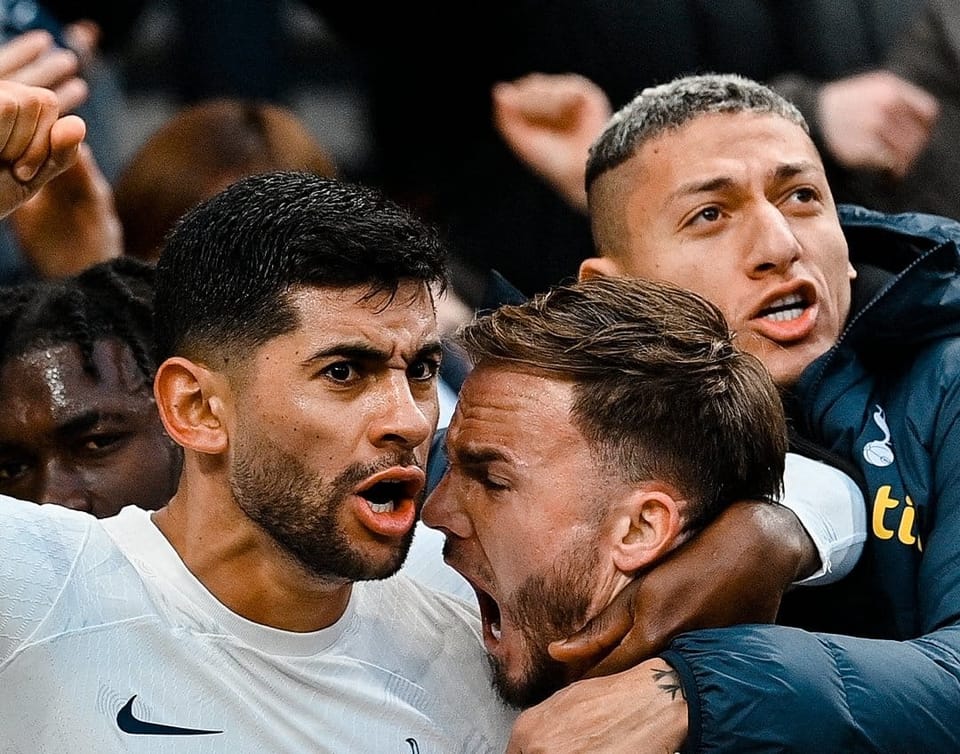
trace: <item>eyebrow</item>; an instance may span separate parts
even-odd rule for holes
[[[89,410],[81,413],[57,425],[54,433],[59,437],[68,437],[83,433],[90,430],[102,421],[113,421],[124,422],[129,419],[129,415],[124,413],[107,411]]]
[[[476,446],[457,449],[451,447],[448,439],[447,446],[447,453],[448,457],[455,459],[459,464],[467,466],[477,466],[497,461],[510,462],[510,457],[502,451],[491,447]]]
[[[442,343],[438,340],[428,342],[416,352],[416,358],[422,358],[427,356],[438,357],[442,357],[443,352]]]
[[[682,184],[668,196],[668,201],[675,199],[679,197],[694,194],[711,192],[722,189],[731,187],[734,183],[733,179],[729,177],[724,176],[710,179],[706,181],[695,181]]]
[[[377,348],[365,341],[348,341],[334,344],[315,352],[302,362],[305,367],[314,362],[335,356],[359,361],[378,362],[384,362],[389,359],[390,353],[382,349]],[[411,361],[423,358],[427,356],[438,356],[442,354],[442,346],[440,340],[432,340],[421,347],[416,353]]]
[[[817,164],[811,161],[806,160],[797,162],[780,164],[774,172],[774,178],[777,180],[784,180],[806,172],[813,172],[817,171]]]
[[[88,410],[81,413],[57,425],[54,429],[54,435],[61,440],[71,438],[89,431],[102,421],[112,421],[124,424],[130,420],[130,414],[113,411]],[[0,442],[0,453],[11,454],[23,452],[23,448],[16,443]]]
[[[702,181],[692,181],[681,185],[667,197],[668,201],[684,196],[701,193],[707,193],[733,187],[735,183],[734,178],[727,176],[720,176]],[[775,181],[782,181],[803,173],[817,170],[816,163],[807,160],[780,164],[773,172],[772,176]]]

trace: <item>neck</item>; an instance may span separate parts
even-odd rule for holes
[[[166,507],[152,514],[152,519],[191,572],[221,603],[237,614],[256,623],[284,630],[300,632],[314,631],[330,626],[342,616],[350,599],[352,583],[326,580],[311,573],[243,513],[229,493],[229,485],[211,484],[205,479],[190,481],[185,471],[178,490]]]

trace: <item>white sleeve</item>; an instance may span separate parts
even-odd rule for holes
[[[813,542],[820,556],[821,568],[811,575],[795,583],[812,586],[828,584],[839,580],[850,573],[860,556],[866,537],[866,507],[863,495],[857,484],[847,475],[833,466],[793,453],[787,453],[783,495],[779,502],[795,514]]]

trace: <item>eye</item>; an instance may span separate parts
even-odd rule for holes
[[[343,383],[350,382],[358,377],[358,370],[355,364],[348,361],[338,361],[327,366],[320,372],[323,376],[327,377],[336,382]]]
[[[440,365],[440,358],[424,358],[411,363],[407,371],[410,378],[419,381],[428,381],[436,377],[439,371]]]
[[[485,489],[495,492],[509,489],[509,485],[500,480],[487,476],[483,476],[480,480],[480,482]]]
[[[510,489],[510,485],[508,481],[502,477],[491,473],[485,467],[480,467],[469,470],[468,473],[471,478],[488,492],[498,492]]]
[[[683,224],[686,226],[697,226],[711,224],[718,222],[723,216],[723,212],[720,206],[716,205],[709,205],[701,208],[691,215],[689,219]]]
[[[823,195],[816,185],[807,184],[788,188],[780,205],[781,211],[785,214],[798,217],[816,216],[823,210]]]
[[[471,463],[461,464],[452,459],[448,463],[448,476],[450,480],[456,480],[461,484],[468,482],[473,485],[477,485],[487,492],[492,493],[502,492],[511,488],[510,483],[504,478],[498,475],[492,474],[484,464],[476,465]]]
[[[110,450],[123,439],[124,435],[119,433],[98,433],[81,438],[81,446],[84,451],[91,453],[98,453]]]
[[[0,483],[7,483],[15,481],[25,474],[29,469],[29,465],[21,461],[5,461],[0,463]]]

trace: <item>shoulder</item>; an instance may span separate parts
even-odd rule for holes
[[[839,218],[844,231],[849,234],[860,229],[872,230],[921,239],[930,239],[936,242],[960,239],[960,221],[944,216],[920,212],[886,213],[868,209],[858,205],[842,204],[837,206]]]
[[[905,406],[904,413],[915,432],[928,424],[935,434],[945,428],[953,429],[960,415],[960,337],[950,337],[932,342],[919,352],[900,387]]]
[[[465,630],[479,636],[479,610],[474,602],[431,587],[401,572],[394,576],[381,582],[375,582],[381,600],[395,602],[401,615],[408,619],[421,619],[434,625]],[[368,589],[374,584],[367,584]]]
[[[361,582],[353,585],[362,635],[379,635],[380,649],[412,660],[416,658],[440,665],[448,664],[452,667],[486,666],[485,651],[482,644],[482,630],[478,608],[465,600],[435,590],[400,573],[386,580],[374,582]]]
[[[4,496],[0,496],[0,578],[0,662],[31,637],[33,633],[55,610],[58,603],[62,600],[91,532],[97,525],[96,519],[88,515],[50,504],[40,505]]]
[[[0,495],[0,585],[0,610],[9,615],[17,603],[23,610],[28,604],[30,613],[63,614],[63,620],[76,622],[80,610],[85,618],[98,615],[101,609],[115,610],[116,601],[109,596],[115,593],[118,578],[125,584],[130,581],[132,570],[126,559],[107,534],[103,522],[89,514],[50,504],[40,505]]]
[[[377,655],[394,676],[413,680],[421,692],[424,708],[432,709],[436,719],[443,720],[466,735],[479,736],[478,741],[498,741],[497,746],[467,744],[463,751],[502,750],[516,713],[504,705],[495,692],[490,668],[482,641],[479,611],[475,606],[460,598],[433,590],[400,573],[382,582],[363,582],[355,585],[356,593],[362,597],[358,603],[360,633],[367,638],[374,637]]]
[[[40,505],[6,496],[0,496],[0,549],[5,554],[3,572],[19,564],[33,563],[35,567],[46,563],[46,567],[57,570],[58,564],[72,562],[98,523],[94,516],[51,504]]]

